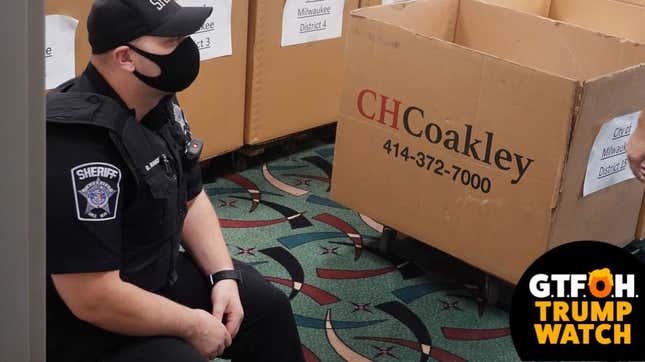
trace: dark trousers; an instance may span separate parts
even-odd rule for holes
[[[239,331],[232,344],[220,358],[229,359],[233,361],[266,361],[297,362],[304,361],[300,342],[289,300],[284,293],[271,285],[252,267],[242,263],[235,262],[235,268],[242,272],[243,282],[239,289],[245,315]],[[180,338],[164,337],[150,337],[146,338],[133,338],[108,356],[102,358],[101,362],[149,361],[154,362],[202,362],[206,361],[192,346]],[[177,262],[178,280],[173,286],[160,293],[174,301],[191,308],[199,308],[212,312],[211,289],[201,271],[187,255],[181,254]]]

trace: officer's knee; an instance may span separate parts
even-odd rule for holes
[[[268,283],[264,283],[261,287],[255,290],[254,293],[257,299],[254,304],[257,312],[263,317],[260,318],[279,319],[285,315],[290,316],[292,312],[289,298],[286,295],[282,290]]]
[[[292,311],[290,301],[284,291],[278,288],[265,280],[262,275],[249,265],[236,265],[236,269],[242,270],[243,274],[243,283],[240,292],[243,305],[245,309],[245,315],[256,313],[259,318],[263,318],[275,316],[292,316]],[[250,314],[246,314],[247,310]]]
[[[272,310],[277,310],[281,311],[285,309],[291,310],[290,300],[289,299],[284,292],[273,286],[269,286],[267,289],[267,302],[271,307]]]
[[[290,323],[293,319],[293,312],[291,306],[290,300],[284,292],[273,286],[267,288],[271,291],[266,293],[266,307],[271,320],[273,320],[275,324]]]

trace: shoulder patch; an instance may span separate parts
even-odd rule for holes
[[[120,190],[121,170],[112,164],[97,162],[79,165],[71,169],[71,174],[75,199],[77,216],[80,221],[104,221],[116,219],[117,206]]]

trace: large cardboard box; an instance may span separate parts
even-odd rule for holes
[[[361,9],[352,13],[347,33],[345,73],[331,194],[335,200],[511,282],[516,282],[531,262],[550,248],[575,240],[603,240],[622,246],[632,239],[644,191],[637,180],[624,181],[582,197],[592,145],[611,141],[598,136],[616,124],[618,118],[645,108],[645,46],[625,40],[496,5],[470,0],[419,0],[415,2]],[[608,168],[590,169],[596,173],[586,181],[597,180],[609,174]],[[629,172],[628,165],[620,158],[612,171]],[[610,129],[621,137],[630,132],[630,127]],[[605,147],[616,155],[620,148]],[[593,166],[600,156],[593,156]]]
[[[294,45],[282,46],[283,16],[286,1],[264,0],[250,0],[249,53],[245,142],[252,145],[261,143],[326,124],[336,122],[339,110],[344,41],[343,37]],[[359,0],[344,0],[343,34],[345,34],[346,20],[350,11],[358,7]],[[318,4],[307,4],[311,7]]]
[[[202,159],[207,159],[243,146],[244,114],[247,40],[248,0],[233,0],[232,5],[231,30],[232,40],[232,55],[202,61],[198,79],[189,89],[179,95],[180,102],[195,136],[205,142]],[[46,14],[57,14],[71,16],[79,21],[75,43],[76,55],[75,60],[76,74],[80,74],[86,66],[91,52],[88,41],[86,21],[93,0],[46,0]]]

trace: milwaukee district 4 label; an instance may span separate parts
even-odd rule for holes
[[[213,8],[213,11],[198,31],[191,36],[197,45],[200,51],[200,58],[202,61],[219,57],[232,55],[232,33],[231,29],[232,9],[232,0],[177,0],[178,3],[183,6],[208,6]]]
[[[282,35],[281,46],[287,46],[294,45],[336,38],[341,37],[342,33],[344,4],[345,0],[287,0],[285,5],[283,14]]]
[[[584,185],[583,197],[621,182],[634,178],[634,176],[629,166],[629,162],[626,153],[627,144],[631,135],[636,128],[641,111],[617,117],[613,119],[602,126],[595,140],[590,153]]]

